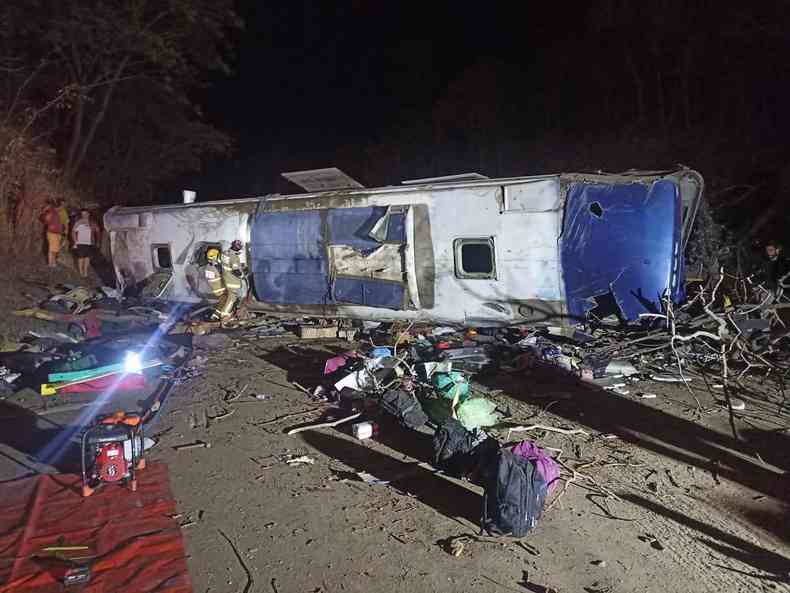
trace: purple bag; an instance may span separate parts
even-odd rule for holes
[[[559,466],[544,450],[531,441],[525,440],[520,443],[513,448],[513,454],[525,458],[534,462],[538,470],[544,479],[548,487],[548,492],[551,493],[556,487],[560,472]]]

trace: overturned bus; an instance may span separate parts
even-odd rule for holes
[[[643,313],[660,311],[665,297],[677,302],[684,298],[684,251],[703,192],[703,178],[691,169],[668,172],[629,172],[621,174],[564,174],[498,179],[439,178],[374,189],[355,187],[299,194],[144,207],[115,207],[105,215],[114,269],[120,286],[153,285],[158,298],[193,303],[212,300],[202,269],[208,247],[227,248],[234,239],[241,239],[249,272],[249,308],[316,316],[388,321],[417,319],[438,323],[477,326],[540,323],[569,326],[585,320],[607,302],[622,320],[635,320]]]

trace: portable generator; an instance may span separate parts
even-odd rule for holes
[[[103,483],[124,482],[132,492],[137,490],[136,472],[145,468],[145,461],[143,457],[143,428],[140,415],[128,415],[122,411],[112,415],[96,417],[96,423],[85,431],[82,436],[82,495],[88,497]]]

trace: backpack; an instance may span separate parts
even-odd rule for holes
[[[433,439],[433,465],[445,471],[450,475],[459,476],[464,475],[467,468],[471,465],[470,458],[474,449],[475,441],[473,433],[467,431],[459,421],[453,418],[449,418],[437,427]]]
[[[434,456],[433,465],[451,476],[467,479],[477,484],[479,480],[481,466],[486,465],[487,461],[494,457],[499,448],[499,442],[479,430],[469,431],[456,419],[449,418],[436,428],[433,439]]]
[[[485,468],[483,504],[481,518],[481,533],[486,532],[490,535],[508,535],[518,538],[525,536],[536,524],[543,510],[547,491],[547,485],[534,462],[502,448],[497,454],[491,465]]]
[[[396,417],[402,425],[408,428],[415,429],[421,427],[428,421],[428,417],[425,413],[420,403],[414,395],[400,390],[390,390],[381,395],[381,408],[388,413]]]
[[[515,446],[513,449],[514,454],[532,461],[536,464],[537,468],[547,485],[548,494],[552,492],[558,484],[558,480],[560,476],[560,469],[556,461],[534,442],[525,440]]]

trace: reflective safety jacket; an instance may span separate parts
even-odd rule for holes
[[[230,291],[237,292],[241,290],[242,284],[241,280],[242,272],[241,258],[239,252],[230,249],[223,252],[221,257],[222,267],[222,279],[226,288]]]
[[[222,295],[226,290],[225,286],[223,282],[222,271],[219,263],[213,262],[208,262],[205,268],[204,274],[210,289],[214,295],[218,297]]]

